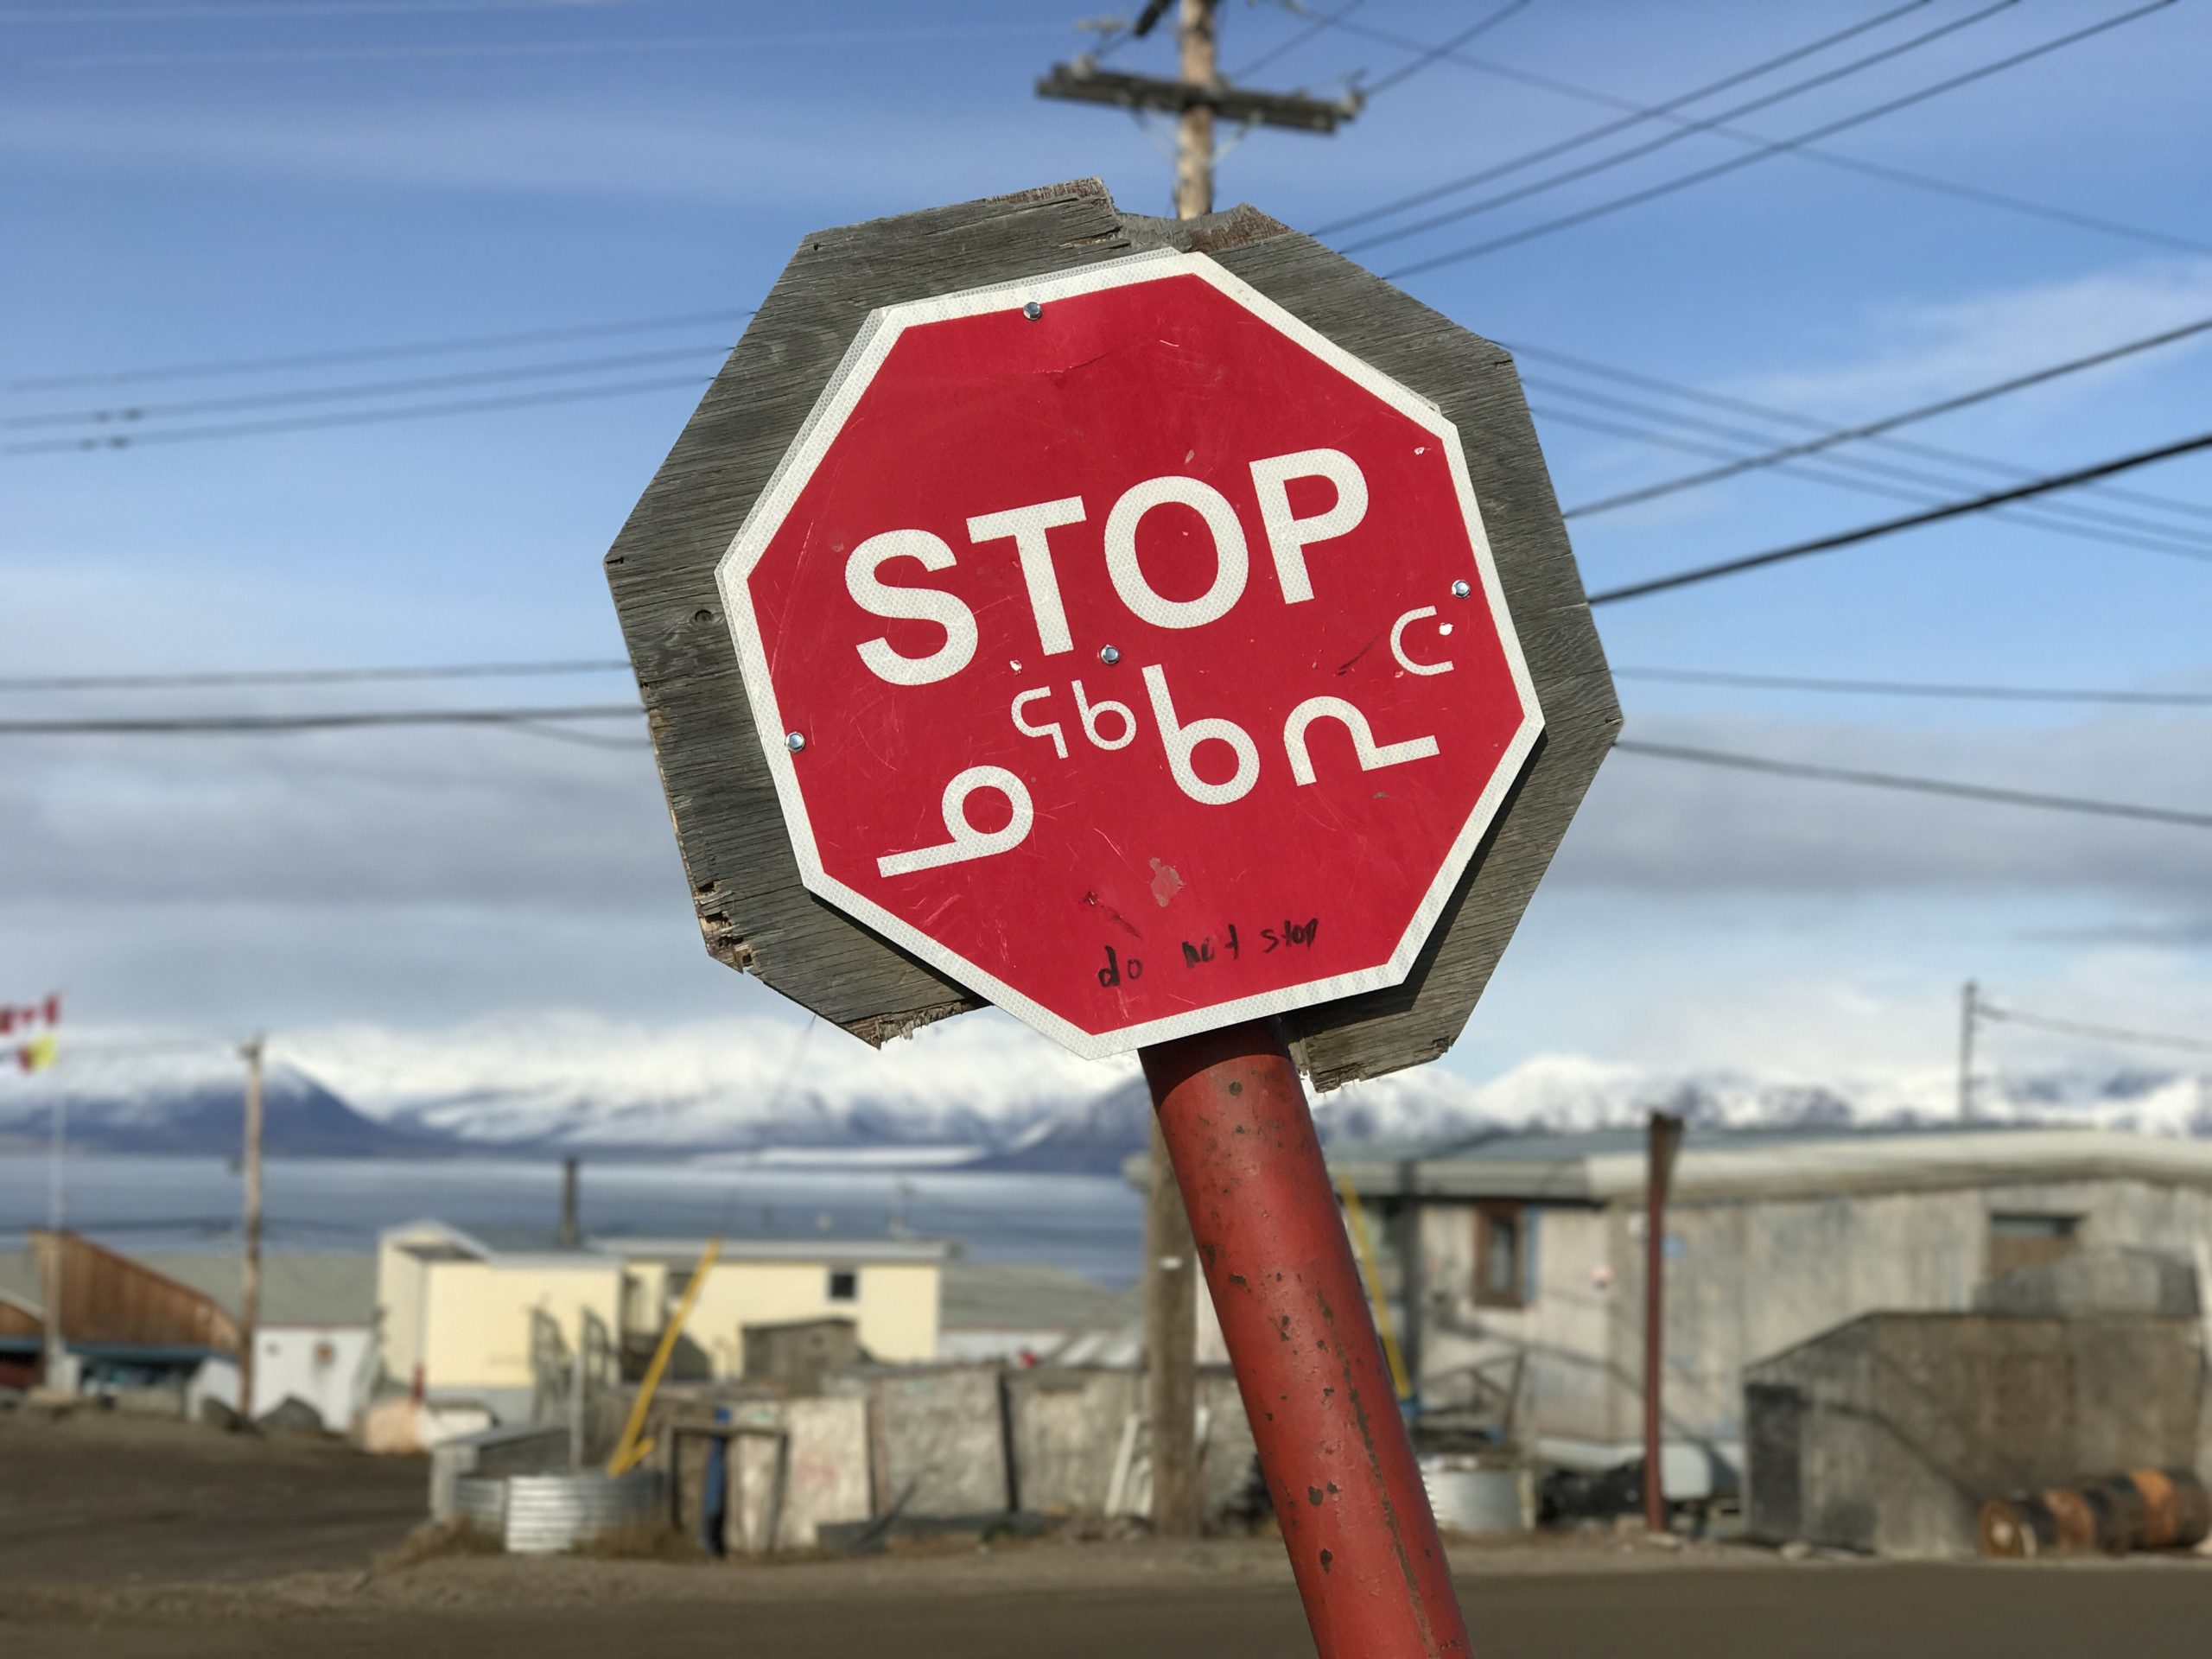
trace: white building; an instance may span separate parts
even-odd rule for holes
[[[345,1433],[368,1403],[375,1384],[374,1276],[372,1259],[360,1254],[285,1254],[263,1256],[251,1413],[256,1420],[292,1398],[314,1408],[327,1430]],[[207,1294],[235,1318],[241,1316],[242,1263],[237,1254],[149,1254],[135,1258],[146,1267]],[[213,1398],[237,1409],[238,1379],[235,1360],[216,1357],[202,1363],[187,1387],[187,1411],[195,1414],[201,1399]]]

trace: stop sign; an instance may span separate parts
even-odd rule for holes
[[[1535,743],[1543,720],[1501,588],[1458,434],[1434,406],[1342,349],[1205,254],[1166,250],[874,310],[721,562],[716,581],[779,804],[805,887],[944,974],[1084,1054],[1103,1054],[1402,982]]]

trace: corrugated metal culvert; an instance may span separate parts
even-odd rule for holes
[[[636,1469],[616,1478],[598,1471],[513,1476],[501,1478],[464,1477],[454,1483],[455,1517],[499,1538],[510,1553],[559,1553],[609,1534],[658,1524],[663,1517],[665,1493],[660,1472]]]
[[[1421,1476],[1438,1526],[1446,1531],[1477,1535],[1525,1530],[1533,1524],[1534,1506],[1530,1477],[1523,1468],[1485,1465],[1469,1458],[1449,1455],[1422,1459]]]

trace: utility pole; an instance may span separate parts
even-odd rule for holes
[[[1217,118],[1327,134],[1357,113],[1357,94],[1336,101],[1250,91],[1224,85],[1218,67],[1218,0],[1147,0],[1129,29],[1136,39],[1149,35],[1173,3],[1178,5],[1179,77],[1172,79],[1103,71],[1089,55],[1055,67],[1036,84],[1040,97],[1176,114],[1179,124],[1173,201],[1179,219],[1198,219],[1213,212]],[[1149,1141],[1145,1238],[1147,1385],[1154,1529],[1161,1536],[1194,1536],[1202,1529],[1203,1495],[1196,1440],[1197,1264],[1192,1226],[1156,1114]]]
[[[1648,1127],[1643,1384],[1643,1509],[1647,1529],[1657,1534],[1668,1531],[1668,1516],[1663,1484],[1663,1429],[1665,1211],[1675,1157],[1685,1126],[1681,1117],[1653,1112]]]
[[[561,1219],[558,1240],[559,1247],[564,1249],[575,1249],[580,1242],[580,1205],[579,1179],[580,1160],[571,1155],[563,1160]]]
[[[1192,219],[1214,210],[1215,110],[1209,103],[1193,101],[1182,111],[1179,119],[1176,162],[1175,203],[1178,218]],[[1186,87],[1211,87],[1218,79],[1218,34],[1215,0],[1180,0],[1179,44],[1180,77]]]
[[[244,1249],[240,1308],[240,1337],[238,1367],[239,1416],[246,1424],[254,1421],[253,1395],[257,1343],[263,1213],[264,1063],[265,1039],[257,1034],[245,1044],[242,1052],[247,1065],[245,1104],[244,1147]]]
[[[67,1094],[58,1090],[54,1096],[49,1169],[48,1246],[44,1256],[44,1333],[42,1345],[44,1382],[49,1389],[61,1389],[69,1383],[62,1310],[64,1294],[64,1229],[66,1221],[65,1168],[67,1124]]]
[[[1974,1053],[1979,1006],[1977,982],[1970,979],[1965,982],[1962,992],[1958,1072],[1958,1119],[1962,1122],[1971,1122],[1975,1116],[1973,1077]]]

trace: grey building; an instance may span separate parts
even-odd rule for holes
[[[2212,1259],[2212,1145],[2099,1130],[1991,1128],[1940,1131],[1690,1131],[1677,1165],[1664,1233],[1666,1489],[1678,1498],[1734,1484],[1743,1467],[1746,1370],[1869,1313],[1970,1312],[1992,1278],[2094,1247],[2153,1251],[2193,1268]],[[1331,1153],[1335,1172],[1362,1195],[1398,1331],[1427,1410],[1465,1415],[1567,1465],[1601,1466],[1637,1456],[1641,1426],[1645,1173],[1642,1130],[1563,1135],[1505,1134],[1448,1147],[1340,1146]]]

